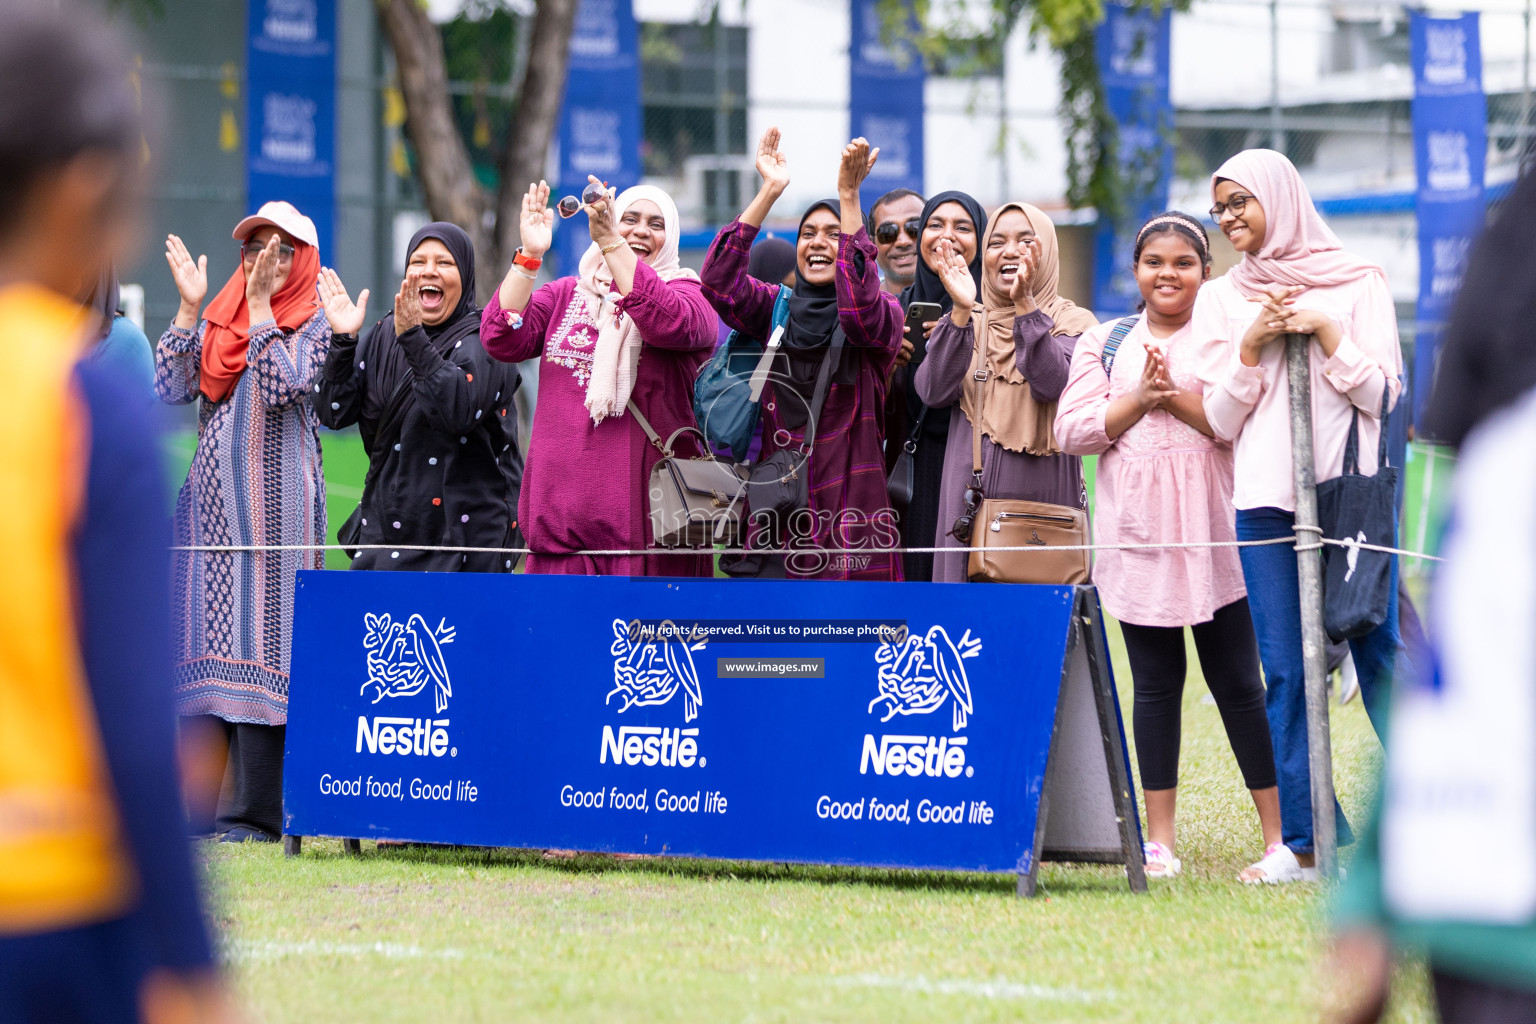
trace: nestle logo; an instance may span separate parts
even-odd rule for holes
[[[611,726],[604,725],[600,748],[600,764],[607,764],[611,755],[613,764],[679,767],[706,766],[706,759],[698,755],[697,739],[699,728],[672,729],[652,726],[622,726],[616,734]]]

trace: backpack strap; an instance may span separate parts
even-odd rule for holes
[[[1140,318],[1139,313],[1123,318],[1118,321],[1107,339],[1102,352],[1101,360],[1107,376],[1110,372],[1118,349]]]

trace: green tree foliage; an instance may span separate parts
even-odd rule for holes
[[[944,66],[952,74],[988,74],[1002,67],[1005,42],[1022,25],[1032,45],[1047,45],[1061,57],[1059,110],[1067,149],[1068,200],[1074,207],[1093,206],[1111,217],[1124,206],[1123,185],[1117,162],[1118,127],[1107,108],[1097,61],[1095,28],[1105,19],[1104,0],[877,0],[885,35],[911,40],[929,66]],[[1159,11],[1169,6],[1185,10],[1191,0],[1131,0],[1131,7]]]

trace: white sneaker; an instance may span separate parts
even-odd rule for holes
[[[1346,656],[1340,667],[1340,685],[1338,691],[1338,705],[1343,706],[1349,704],[1360,692],[1359,680],[1352,654]]]
[[[1262,871],[1262,877],[1254,879],[1239,878],[1246,884],[1286,884],[1294,882],[1315,882],[1319,876],[1316,867],[1307,868],[1300,865],[1293,851],[1282,843],[1275,843],[1266,849],[1265,856],[1259,861],[1248,867]]]

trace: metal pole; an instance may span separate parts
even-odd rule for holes
[[[1323,622],[1323,564],[1317,506],[1309,366],[1310,335],[1290,334],[1286,335],[1295,493],[1295,524],[1300,596],[1300,613],[1305,685],[1305,701],[1315,856],[1320,878],[1329,879],[1336,876],[1336,829],[1325,659],[1327,642]]]
[[[1270,0],[1270,51],[1272,65],[1271,75],[1270,134],[1270,148],[1283,153],[1285,149],[1280,100],[1279,41],[1278,0]]]

